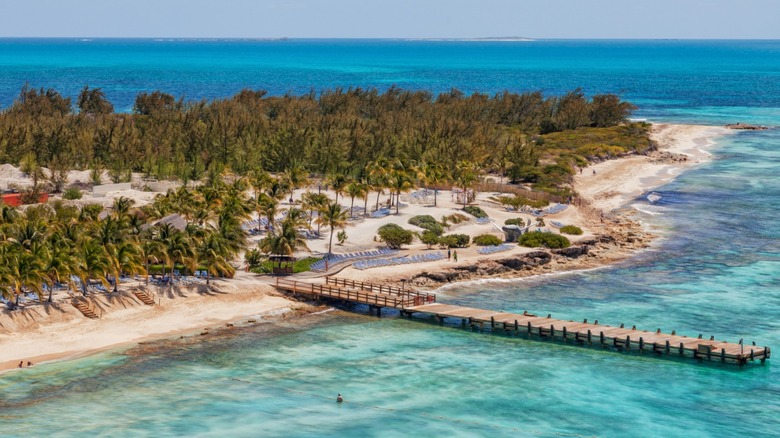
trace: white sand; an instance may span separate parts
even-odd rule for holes
[[[635,156],[602,162],[585,169],[583,173],[575,176],[575,189],[581,196],[590,201],[595,208],[605,211],[611,211],[626,205],[639,196],[674,179],[684,170],[710,160],[712,155],[707,151],[714,145],[714,139],[719,136],[728,134],[734,131],[719,127],[692,125],[654,125],[652,137],[659,145],[659,152],[646,156]],[[686,156],[687,161],[673,162],[660,160],[660,155],[664,152]]]
[[[159,305],[145,306],[130,293],[122,293],[116,297],[97,296],[97,305],[104,311],[101,319],[86,319],[67,299],[46,307],[39,305],[24,310],[0,313],[0,371],[16,368],[20,360],[36,363],[52,360],[72,358],[127,344],[190,332],[206,327],[249,318],[256,319],[285,312],[298,305],[276,294],[269,285],[258,283],[254,278],[239,278],[229,281],[217,281],[213,292],[207,293],[204,287],[179,291],[172,293],[165,289],[157,296]]]

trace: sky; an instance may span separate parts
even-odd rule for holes
[[[0,37],[142,37],[211,38],[466,38],[515,36],[537,38],[780,39],[780,26],[776,25],[780,12],[780,0],[120,0],[1,0],[0,5]]]

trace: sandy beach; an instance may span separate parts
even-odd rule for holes
[[[646,156],[631,156],[594,164],[575,177],[575,189],[586,202],[582,207],[571,206],[562,212],[545,218],[547,222],[553,221],[580,226],[586,233],[572,239],[573,247],[581,248],[580,253],[554,253],[546,263],[526,263],[521,270],[509,268],[502,262],[509,259],[538,258],[538,250],[519,247],[489,256],[479,255],[475,246],[458,251],[459,262],[445,261],[361,270],[350,267],[338,267],[339,276],[360,280],[396,282],[402,279],[423,287],[438,287],[443,274],[446,282],[482,278],[508,278],[598,267],[625,260],[650,245],[654,236],[631,216],[632,211],[624,207],[643,194],[670,181],[687,169],[712,159],[708,150],[714,143],[714,139],[729,132],[726,128],[685,125],[656,125],[652,134],[660,149]],[[146,340],[201,333],[205,327],[217,327],[230,323],[254,321],[283,316],[307,306],[279,295],[268,284],[269,278],[239,271],[235,279],[215,281],[212,291],[201,285],[171,289],[154,286],[149,289],[158,301],[154,306],[146,306],[132,294],[132,289],[145,287],[141,282],[125,285],[118,295],[92,296],[93,304],[101,310],[102,318],[88,320],[66,299],[47,305],[32,305],[21,310],[0,312],[0,371],[16,368],[20,361],[40,362],[67,359]],[[410,202],[399,214],[382,219],[361,219],[346,227],[349,237],[343,246],[334,246],[334,252],[344,253],[378,248],[381,244],[375,240],[376,228],[385,223],[395,223],[413,229],[406,221],[414,215],[429,214],[438,219],[457,212],[460,207],[448,192],[440,192],[437,207]],[[489,214],[492,222],[483,224],[470,222],[452,227],[448,232],[475,235],[489,233],[504,237],[499,228],[506,219],[525,216],[509,211],[489,199],[495,193],[481,193],[477,204]],[[314,254],[327,252],[328,238],[310,241],[309,246]],[[404,253],[415,254],[441,250],[428,250],[423,244],[414,243]],[[120,194],[136,198],[139,206],[152,198],[147,192]],[[6,165],[1,170],[18,184],[24,182]],[[377,200],[375,191],[369,198],[369,207]],[[111,202],[109,198],[99,198],[102,203]],[[363,200],[355,200],[355,205],[363,205]],[[348,198],[340,202],[349,206]]]

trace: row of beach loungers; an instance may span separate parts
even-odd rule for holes
[[[316,262],[312,263],[311,268],[312,271],[324,271],[327,260],[330,266],[347,261],[365,259],[384,256],[393,255],[398,253],[398,250],[395,250],[387,248],[382,248],[378,250],[366,251],[343,254],[331,254],[324,257]]]
[[[568,205],[566,204],[557,204],[545,209],[532,209],[527,212],[534,216],[539,217],[547,215],[551,215],[556,214],[562,212],[567,209]]]
[[[370,216],[372,218],[380,218],[385,217],[391,214],[391,212],[389,208],[388,208],[383,207],[378,210],[374,211]]]
[[[423,189],[413,192],[412,192],[407,195],[401,196],[404,200],[414,204],[421,203],[426,203],[430,202],[429,196],[433,196],[433,190]]]
[[[391,258],[359,261],[352,264],[354,268],[362,270],[380,267],[401,265],[428,262],[441,260],[446,257],[443,253],[438,252],[436,253],[424,254],[407,257],[408,256]]]
[[[550,223],[553,227],[560,228],[564,226],[564,224],[560,222],[556,221],[550,221]]]
[[[475,222],[478,224],[488,224],[491,222],[490,218],[486,217],[482,217],[484,218],[477,218]]]
[[[507,244],[501,244],[503,245],[488,246],[478,249],[478,253],[483,255],[492,254],[513,249],[516,246]]]

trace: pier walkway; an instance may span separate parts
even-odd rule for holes
[[[434,294],[412,291],[394,287],[331,277],[326,277],[326,284],[316,284],[285,279],[277,279],[276,289],[307,296],[369,305],[369,312],[375,311],[380,317],[382,308],[398,309],[402,317],[411,317],[415,314],[428,315],[441,324],[447,319],[460,320],[462,326],[484,331],[488,329],[494,332],[574,343],[578,345],[610,348],[620,351],[646,352],[661,356],[670,356],[741,365],[757,360],[763,363],[770,357],[770,348],[715,340],[713,336],[706,340],[700,335],[696,338],[677,335],[674,331],[670,334],[638,330],[634,327],[630,328],[599,325],[597,320],[592,323],[558,320],[550,316],[542,317],[525,312],[520,314],[438,303]]]

